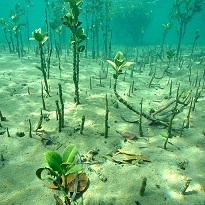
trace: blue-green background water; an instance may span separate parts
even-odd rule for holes
[[[126,44],[135,46],[139,44],[142,45],[156,44],[160,44],[162,37],[163,27],[162,29],[162,24],[168,22],[168,15],[174,0],[147,0],[131,1],[115,0],[111,1],[112,7],[115,6],[118,11],[124,13],[128,12],[132,6],[136,4],[136,2],[142,2],[144,6],[150,13],[151,17],[149,22],[147,26],[144,31],[144,35],[140,41],[136,40],[133,44],[133,40],[130,41],[129,32],[123,25],[128,24],[119,17],[118,16],[116,21],[115,17],[114,13],[111,19],[115,19],[114,24],[111,20],[112,25],[111,29],[113,30],[113,38],[112,40],[114,44],[119,44],[121,45]],[[194,38],[195,32],[198,28],[200,31],[200,37],[196,43],[202,45],[205,43],[205,9],[203,4],[203,8],[202,12],[196,14],[190,22],[187,27],[186,35],[183,39],[182,44],[192,44]],[[29,27],[30,33],[36,29],[40,27],[45,30],[45,6],[46,4],[44,0],[30,0],[31,5],[28,9],[30,29]],[[15,3],[20,3],[21,7],[26,10],[26,1],[22,0],[19,1],[15,0],[10,1],[1,1],[0,6],[0,18],[5,18],[3,19],[9,20],[10,16],[10,9],[14,10]],[[177,23],[175,22],[172,27],[167,36],[166,43],[169,44],[177,44]],[[0,29],[0,44],[6,44],[2,29]],[[145,19],[143,18],[139,20],[129,19],[138,24]],[[22,17],[20,22],[25,23],[26,19],[25,17]],[[128,10],[120,10],[120,8],[128,6]],[[117,22],[119,29],[115,30],[115,22]],[[83,25],[85,28],[85,23],[83,17],[79,18],[83,21]],[[122,38],[119,41],[119,32]],[[27,38],[28,34],[24,37]],[[84,0],[85,5],[86,0]],[[53,1],[49,1],[50,3]]]

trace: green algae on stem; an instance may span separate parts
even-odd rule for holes
[[[105,138],[108,138],[108,130],[109,126],[108,121],[108,116],[109,112],[108,107],[108,100],[107,95],[106,93],[105,100],[105,107],[106,111],[105,112],[105,135],[104,133]]]
[[[32,38],[28,39],[31,40],[35,40],[38,44],[39,49],[40,53],[40,58],[41,64],[40,66],[36,66],[36,68],[37,68],[42,72],[45,86],[45,90],[48,96],[50,96],[49,91],[48,83],[47,81],[46,66],[46,62],[43,50],[43,46],[45,42],[46,42],[48,38],[47,33],[42,34],[41,32],[41,28],[38,29],[37,29],[33,32],[32,33]]]
[[[141,188],[140,189],[139,194],[140,196],[144,196],[145,189],[147,184],[147,179],[145,176],[142,180]]]
[[[36,131],[37,131],[42,128],[43,117],[42,108],[41,110],[39,120],[36,127]]]
[[[58,100],[54,101],[56,102],[57,112],[59,124],[58,125],[58,131],[61,132],[62,128],[62,116],[59,104]]]
[[[88,39],[84,32],[84,30],[81,26],[82,22],[79,21],[80,10],[80,6],[82,2],[82,0],[64,0],[64,2],[67,2],[69,6],[70,10],[65,6],[66,13],[61,19],[64,25],[69,28],[72,34],[70,38],[70,43],[72,47],[73,55],[73,80],[75,88],[74,101],[77,105],[80,104],[79,87],[79,69],[80,57],[80,53],[84,51],[85,47],[86,46],[80,44]]]
[[[59,95],[61,107],[60,112],[61,110],[61,127],[64,128],[64,104],[63,100],[62,87],[60,83],[58,84],[59,88]]]
[[[168,132],[167,137],[165,141],[163,149],[164,148],[166,151],[167,147],[168,139],[171,138],[172,127],[173,121],[177,113],[177,109],[179,101],[179,95],[180,97],[179,92],[179,90],[180,84],[177,89],[176,97],[175,101],[175,105],[172,112],[173,112],[169,122],[169,124],[168,129],[167,134]]]

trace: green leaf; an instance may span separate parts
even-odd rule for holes
[[[125,62],[120,66],[119,70],[123,69],[122,68],[131,66],[132,65],[136,63],[133,62]]]
[[[72,15],[68,12],[67,11],[66,15],[64,15],[61,19],[62,22],[63,20],[63,24],[68,27],[70,28],[72,25]]]
[[[122,74],[122,68],[131,66],[132,65],[136,63],[132,62],[125,62],[123,53],[120,50],[115,56],[114,61],[115,62],[113,62],[109,60],[106,61],[113,67],[113,68],[116,72],[117,73],[112,76],[114,77],[112,78],[117,79],[120,74]]]
[[[80,44],[82,42],[89,39],[87,37],[85,34],[84,34],[80,36],[79,37],[78,39]]]
[[[113,68],[116,72],[117,71],[117,67],[115,63],[109,60],[106,60]]]
[[[82,164],[78,164],[73,166],[66,172],[65,176],[66,175],[68,175],[72,173],[76,173],[80,171],[82,171],[83,167]]]
[[[76,145],[72,144],[71,144],[69,145],[65,148],[65,149],[63,153],[63,162],[65,163],[72,164],[74,161],[75,157],[77,153],[77,150]]]
[[[44,155],[49,166],[52,170],[56,171],[60,174],[62,174],[62,170],[60,166],[62,163],[62,157],[57,152],[53,151],[48,151],[44,153]]]
[[[56,22],[57,21],[51,21],[50,20],[49,25],[52,30],[56,30],[58,26]]]
[[[82,35],[84,34],[84,29],[81,27],[79,27],[76,31],[76,37],[78,38]]]
[[[86,46],[82,45],[78,47],[77,50],[79,52],[80,52],[84,51],[85,47]]]
[[[125,59],[124,60],[124,56],[122,52],[120,50],[116,55],[114,59],[114,62],[115,64],[118,68],[123,64]]]
[[[44,163],[46,164],[41,165],[41,167],[36,170],[36,174],[38,178],[42,180],[41,176],[42,172],[47,168],[45,167],[49,168],[49,167],[48,163]]]
[[[81,0],[75,0],[77,6],[78,5],[83,1]]]
[[[41,28],[38,29],[37,29],[33,32],[32,33],[32,38],[30,38],[30,40],[34,40],[34,39],[39,43],[43,44],[48,38],[47,33],[42,34],[41,32]]]
[[[59,165],[62,164],[62,159],[61,155],[57,152],[53,151],[48,151],[44,153],[45,158],[46,156],[46,161],[48,156],[49,156],[53,158]]]
[[[51,176],[56,177],[59,175],[51,169],[47,163],[46,163],[42,165],[41,166],[41,167],[36,170],[36,174],[39,179],[43,180],[45,179],[41,179],[43,178],[41,176],[43,171],[46,170],[50,173],[47,173]],[[47,177],[46,179],[48,179]]]
[[[76,5],[72,5],[71,7],[70,5],[72,12],[72,13],[74,17],[76,21],[77,20],[80,13],[79,9]]]
[[[49,177],[45,179],[50,183],[52,183],[56,182],[56,179]]]
[[[76,33],[75,34],[78,39],[79,43],[80,43],[88,39],[86,35],[84,33],[84,29],[81,27],[79,27],[76,31]]]

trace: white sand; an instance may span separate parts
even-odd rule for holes
[[[40,111],[42,107],[41,96],[41,89],[42,73],[34,66],[39,64],[39,57],[35,58],[34,54],[18,59],[17,55],[11,55],[1,49],[0,62],[0,110],[7,120],[1,122],[0,131],[4,131],[8,127],[11,137],[7,137],[6,132],[0,136],[0,153],[6,161],[0,161],[0,205],[22,205],[31,204],[46,205],[55,204],[52,194],[56,193],[60,196],[59,192],[47,188],[47,182],[39,180],[35,174],[36,169],[44,162],[43,153],[48,150],[57,150],[61,153],[69,143],[75,143],[81,156],[91,150],[97,148],[99,152],[94,159],[104,163],[90,166],[94,169],[98,170],[108,178],[106,182],[101,181],[95,172],[88,171],[89,165],[85,164],[84,169],[90,181],[89,187],[77,201],[77,204],[92,205],[135,205],[137,201],[144,205],[162,204],[199,205],[205,203],[205,140],[204,131],[205,105],[204,90],[201,95],[195,109],[191,114],[190,128],[185,131],[180,139],[179,131],[175,131],[167,146],[168,150],[162,149],[165,139],[160,134],[167,130],[161,126],[148,126],[149,122],[143,117],[143,124],[144,138],[136,140],[125,141],[116,131],[127,131],[138,135],[138,125],[134,123],[128,123],[122,120],[121,115],[130,120],[138,120],[139,116],[127,109],[124,105],[120,104],[118,109],[114,108],[111,102],[111,98],[115,99],[113,90],[109,88],[109,82],[113,72],[112,68],[109,68],[108,79],[102,79],[102,86],[99,86],[99,74],[101,69],[100,60],[81,59],[80,70],[80,105],[75,106],[73,102],[72,62],[71,55],[66,60],[62,56],[62,78],[60,79],[57,64],[57,59],[52,59],[51,73],[49,83],[51,90],[51,97],[45,99],[47,110],[42,112],[49,115],[50,121],[43,121],[42,130],[46,131],[55,144],[44,146],[40,140],[41,138],[33,131],[33,138],[29,138],[29,126],[28,119],[30,119],[34,130],[39,119]],[[161,80],[154,80],[151,88],[147,87],[152,76],[148,76],[150,69],[148,63],[140,75],[138,71],[140,66],[138,64],[134,73],[134,78],[129,78],[131,70],[127,69],[127,76],[124,83],[121,76],[118,81],[118,92],[139,111],[141,97],[143,97],[143,109],[146,113],[150,107],[159,108],[175,98],[177,85],[177,80],[185,90],[193,90],[192,95],[194,97],[197,87],[189,86],[187,65],[189,62],[185,61],[182,70],[178,70],[178,66],[172,63],[173,94],[171,99],[162,99],[169,94],[168,75]],[[118,148],[140,154],[150,159],[151,163],[145,162],[139,166],[128,164],[119,164],[106,160],[101,156],[110,153],[114,153]],[[65,107],[65,128],[59,133],[55,114],[56,106],[55,102],[58,98],[58,83],[62,84]],[[108,93],[109,107],[109,136],[106,140],[102,134],[104,130],[105,98]],[[174,120],[174,128],[179,129],[187,115],[189,106],[186,106]],[[201,79],[204,67],[193,62],[192,82],[194,82],[197,70]],[[151,65],[157,69],[157,77],[161,76],[165,65],[160,61]],[[147,177],[147,186],[143,197],[139,196],[139,192],[143,177]],[[179,193],[184,184],[185,178],[191,178],[192,180],[184,196]],[[80,126],[82,115],[86,116],[84,134],[73,131]],[[126,96],[133,79],[135,83],[135,90],[131,97]],[[177,164],[184,161],[188,162],[184,171]],[[16,132],[24,132],[25,136],[21,138],[16,136]],[[90,75],[93,77],[92,83],[93,87],[90,91],[89,84]],[[28,85],[31,95],[27,93]],[[129,56],[128,61],[134,60]],[[162,100],[160,103],[155,100]]]

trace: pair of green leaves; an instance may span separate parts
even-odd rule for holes
[[[171,49],[166,52],[167,56],[167,57],[170,61],[173,57],[174,59],[174,57],[176,54],[174,49]]]
[[[169,23],[163,24],[162,25],[164,30],[168,30],[171,29],[172,25],[170,22]]]
[[[78,40],[78,42],[79,44],[84,41],[87,40],[87,36],[85,35],[84,30],[82,27],[79,27],[76,31],[76,33],[75,34]]]
[[[36,40],[39,44],[43,45],[46,40],[47,42],[48,37],[47,33],[42,34],[41,32],[41,28],[38,28],[40,29],[36,29],[33,33],[32,31],[32,38],[29,38],[29,40]]]
[[[86,35],[84,33],[84,29],[82,27],[78,27],[80,28],[77,28],[75,32],[71,38],[70,43],[74,45],[74,44],[77,45],[77,50],[79,53],[83,51],[84,51],[85,47],[84,45],[80,45],[82,42],[88,39]]]
[[[120,50],[115,56],[114,61],[115,62],[108,60],[107,61],[113,68],[116,72],[113,76],[114,79],[117,79],[120,74],[122,74],[122,68],[131,66],[132,65],[136,63],[132,62],[126,62],[123,54]]]
[[[67,20],[66,26],[67,25],[69,27],[74,23],[72,22],[77,22],[78,20],[78,19],[80,12],[79,6],[82,2],[82,0],[64,0],[64,2],[68,2],[69,5],[71,10],[71,13],[67,11],[67,16],[66,14]]]
[[[69,144],[65,149],[62,156],[58,153],[54,151],[48,151],[44,153],[45,158],[47,163],[43,164],[38,170],[37,168],[36,174],[39,179],[42,179],[41,175],[44,170],[49,170],[50,174],[54,177],[62,176],[63,175],[67,176],[72,173],[76,173],[82,170],[82,164],[75,164],[75,157],[77,153],[77,149],[75,145],[73,144]]]

